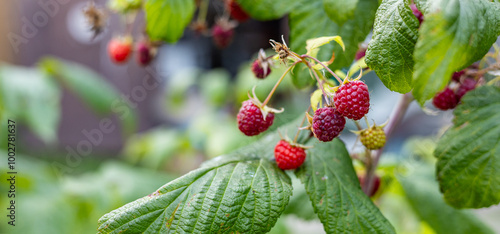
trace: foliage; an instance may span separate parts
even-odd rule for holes
[[[484,57],[500,34],[500,4],[485,0],[463,0],[413,1],[425,17],[423,23],[419,22],[409,0],[357,1],[318,0],[306,1],[262,0],[256,1],[236,0],[243,10],[256,20],[278,19],[288,14],[290,30],[289,49],[285,41],[272,43],[282,63],[292,62],[286,71],[273,72],[272,76],[282,75],[275,87],[279,85],[291,69],[291,82],[298,88],[307,88],[317,83],[319,88],[309,97],[313,110],[337,90],[335,86],[356,73],[361,77],[371,70],[375,71],[385,86],[390,90],[404,94],[411,92],[415,100],[422,106],[450,82],[452,74],[465,68]],[[108,213],[99,220],[99,232],[210,232],[257,233],[270,231],[282,213],[301,213],[294,203],[304,197],[304,192],[292,200],[292,205],[286,210],[292,191],[291,178],[270,161],[273,144],[280,138],[273,132],[250,145],[226,155],[213,159],[197,169],[165,185],[152,194]],[[390,171],[395,188],[404,201],[425,224],[422,229],[442,233],[446,231],[490,233],[489,229],[468,212],[454,209],[487,207],[499,203],[500,176],[495,173],[500,167],[495,153],[500,137],[493,121],[497,115],[495,111],[499,92],[494,83],[485,84],[483,74],[496,68],[485,59],[475,73],[466,75],[482,81],[479,88],[465,96],[455,111],[454,126],[445,133],[435,152],[437,159],[437,176],[445,201],[440,196],[435,184],[428,176],[428,166],[420,170],[427,175],[397,176]],[[306,162],[294,172],[304,185],[314,211],[328,233],[356,232],[395,233],[396,230],[366,194],[369,189],[382,150],[367,153],[362,156],[368,182],[361,188],[348,151],[343,143],[337,139],[329,143],[310,142],[301,135],[299,142],[308,146]],[[148,0],[145,7],[148,33],[152,39],[174,43],[180,38],[196,9],[193,1],[180,3],[176,0]],[[221,105],[232,96],[219,94],[227,87],[226,74],[212,73],[208,76],[214,83],[204,81],[202,93],[214,98],[210,101]],[[366,52],[366,60],[352,61],[373,27],[373,33]],[[400,121],[413,97],[405,94],[400,107],[390,121]],[[184,90],[196,83],[195,79],[183,79]],[[264,110],[275,88],[262,104]],[[431,206],[419,207],[423,201],[431,202]],[[495,63],[500,60],[497,56],[490,56]],[[389,122],[390,129],[398,125]],[[383,132],[389,135],[393,129]],[[173,89],[173,94],[181,92]]]

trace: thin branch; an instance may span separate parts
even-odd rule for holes
[[[284,73],[280,78],[266,98],[262,105],[263,107],[267,105],[267,104],[270,100],[272,96],[284,78],[297,63],[301,62],[303,61],[298,61],[294,63],[284,72]]]
[[[342,79],[335,74],[331,69],[316,58],[313,57],[306,54],[305,54],[300,57],[305,58],[309,58],[313,60],[322,66],[331,74],[336,78],[340,85],[341,84],[343,83]]]
[[[394,130],[401,122],[410,104],[413,100],[411,93],[406,93],[400,97],[399,101],[391,114],[390,118],[388,123],[384,129],[386,135],[386,139],[390,138]],[[372,190],[374,183],[374,176],[375,170],[378,164],[384,148],[382,148],[373,152],[373,159],[371,164],[369,168],[367,168],[365,179],[367,187],[364,190],[367,195],[367,192]],[[371,160],[371,155],[367,155]]]

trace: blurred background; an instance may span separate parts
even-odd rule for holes
[[[0,233],[94,233],[97,227],[97,220],[106,213],[136,199],[149,194],[167,182],[197,167],[204,161],[253,142],[260,137],[245,137],[237,128],[236,113],[252,87],[256,86],[257,96],[263,100],[285,69],[278,63],[268,78],[262,81],[255,78],[249,67],[261,47],[271,54],[269,39],[279,40],[282,35],[288,39],[288,19],[263,22],[250,20],[238,25],[233,42],[225,49],[216,48],[211,38],[188,29],[178,43],[161,45],[155,59],[148,67],[139,66],[133,58],[124,65],[115,65],[108,56],[107,45],[111,38],[125,33],[123,19],[116,14],[110,14],[104,32],[95,38],[86,23],[82,11],[88,2],[84,0],[16,0],[0,2],[0,48],[1,71],[2,123],[8,117],[17,122],[16,153],[16,227],[7,226],[8,201],[6,194],[10,186],[5,177],[8,170],[6,147],[2,142],[0,170],[0,218]],[[382,188],[375,200],[400,233],[436,233],[412,211],[411,202],[404,198],[405,189],[393,179],[396,173],[422,178],[433,190],[436,182],[421,174],[434,175],[432,149],[436,138],[451,121],[452,115],[449,111],[431,115],[425,113],[413,102],[401,126],[389,141],[379,174],[383,177]],[[297,186],[290,207],[271,232],[275,233],[323,233],[321,224],[316,218],[302,186]],[[272,130],[302,115],[309,105],[309,98],[313,88],[298,90],[286,79],[271,102],[271,107],[285,107],[285,113],[277,115]],[[400,94],[388,91],[372,71],[363,78],[370,88],[371,108],[368,117],[380,125],[387,120]],[[473,212],[500,234],[500,213],[498,207]],[[353,153],[360,148],[355,135],[349,131],[356,128],[349,122],[341,137]],[[215,17],[223,13],[223,2],[211,0],[208,12],[208,24],[212,25]],[[140,38],[144,29],[144,17],[140,12],[133,28],[134,37]],[[45,76],[40,70],[51,71],[61,77],[57,83]],[[95,0],[96,5],[105,6],[106,0]]]

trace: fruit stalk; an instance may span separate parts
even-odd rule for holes
[[[305,54],[300,57],[305,58],[309,58],[313,60],[322,66],[331,74],[336,78],[340,85],[341,84],[343,83],[342,79],[335,74],[330,68],[321,62],[316,58],[313,57],[306,54]]]
[[[389,139],[394,130],[401,122],[408,108],[410,103],[413,101],[413,97],[410,93],[406,93],[400,97],[399,101],[391,114],[390,118],[388,123],[384,129],[386,135],[386,139]],[[373,156],[369,154],[366,156],[371,158],[367,160],[366,171],[365,181],[365,185],[363,191],[368,195],[367,191],[371,191],[373,187],[374,183],[374,174],[380,158],[382,154],[384,148],[374,151]]]
[[[283,73],[283,74],[273,88],[264,101],[262,105],[262,107],[266,106],[267,104],[270,100],[272,96],[284,78],[297,63],[301,62],[302,61],[298,61],[294,63]]]

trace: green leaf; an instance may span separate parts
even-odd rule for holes
[[[254,19],[263,21],[268,20],[278,19],[282,17],[293,9],[298,5],[300,1],[298,0],[291,1],[287,0],[236,0],[242,8],[247,13]]]
[[[61,93],[56,83],[52,80],[43,72],[38,69],[5,65],[0,66],[0,104],[3,108],[2,115],[5,119],[9,118],[17,122],[18,120],[27,124],[30,129],[42,140],[46,143],[53,143],[57,138],[57,131],[60,118],[60,105]]]
[[[354,16],[354,14],[358,1],[359,0],[323,0],[324,8],[329,18],[338,24],[341,25]]]
[[[272,148],[279,138],[276,133],[269,137],[229,155],[219,157],[205,163],[201,168],[191,172],[165,185],[152,194],[128,204],[103,216],[99,221],[98,233],[122,232],[126,233],[157,232],[180,232],[215,233],[219,232],[230,233],[261,233],[268,232],[274,225],[286,206],[292,193],[291,179],[270,160],[273,155]]]
[[[462,104],[458,105],[454,112],[455,117],[453,127],[447,131],[439,141],[438,146],[434,153],[438,160],[437,165],[437,176],[442,191],[447,202],[456,208],[477,208],[491,206],[500,202],[500,128],[498,122],[500,116],[500,87],[483,86],[467,93],[462,99]]]
[[[429,9],[433,9],[433,12],[426,15],[425,20],[421,26],[419,37],[414,54],[415,63],[413,80],[414,84],[413,96],[422,106],[426,100],[430,99],[447,85],[451,78],[453,72],[463,69],[484,56],[495,41],[500,33],[500,13],[500,5],[496,3],[483,0],[440,0],[442,1],[428,2]]]
[[[312,149],[308,150],[306,161],[299,169],[296,174],[304,184],[315,211],[318,215],[327,233],[395,233],[395,230],[369,198],[363,192],[360,187],[358,179],[353,167],[352,162],[344,144],[339,139],[334,139],[332,142],[324,143],[317,142]]]
[[[326,37],[321,37],[310,39],[306,41],[306,54],[312,56],[312,57],[316,57],[319,51],[319,48],[324,45],[328,44],[332,41],[334,40],[335,41],[341,46],[343,50],[345,50],[345,46],[340,36],[324,36]]]
[[[318,106],[321,107],[324,105],[322,104],[323,98],[323,93],[321,89],[316,89],[311,95],[310,101],[311,105],[311,107],[314,113],[318,108]]]
[[[322,0],[312,0],[310,1],[304,1],[291,12],[289,16],[291,49],[300,54],[306,53],[306,41],[311,38],[315,38],[325,36],[337,35],[341,37],[345,45],[345,51],[344,53],[342,47],[331,43],[322,47],[318,55],[319,61],[328,61],[334,52],[335,56],[335,61],[329,66],[334,70],[347,67],[353,62],[359,43],[365,40],[372,27],[378,5],[377,1],[367,0],[359,0],[355,13],[356,17],[350,19],[340,26],[329,19],[324,9]],[[292,77],[294,84],[302,84],[298,88],[303,88],[314,83],[309,74],[309,70],[303,69],[302,63],[293,70]]]
[[[180,39],[184,32],[184,30],[190,22],[193,16],[195,9],[195,0],[147,0],[144,8],[146,16],[146,30],[151,40],[163,40],[169,43],[175,43]]]
[[[369,44],[366,55],[366,64],[373,69],[384,84],[389,89],[401,93],[406,93],[412,90],[412,86],[413,68],[414,64],[413,57],[413,53],[418,36],[419,23],[409,6],[410,0],[384,0],[377,11],[372,40]]]
[[[457,234],[464,234],[473,233],[477,234],[484,233],[494,233],[491,229],[474,216],[472,212],[465,210],[459,210],[447,205],[439,191],[438,185],[435,180],[434,174],[431,166],[422,166],[414,165],[413,169],[414,173],[408,176],[398,178],[405,192],[407,199],[418,216],[424,221],[432,227],[436,234],[442,234],[452,233]]]
[[[39,66],[50,74],[56,77],[59,82],[82,99],[82,101],[94,110],[97,114],[107,114],[116,111],[121,113],[120,108],[126,108],[127,111],[119,116],[121,120],[126,133],[132,133],[135,129],[136,117],[134,111],[124,102],[115,88],[105,81],[103,77],[94,71],[77,63],[66,61],[52,57],[46,57],[40,60]],[[123,104],[123,106],[117,105],[118,104]]]

